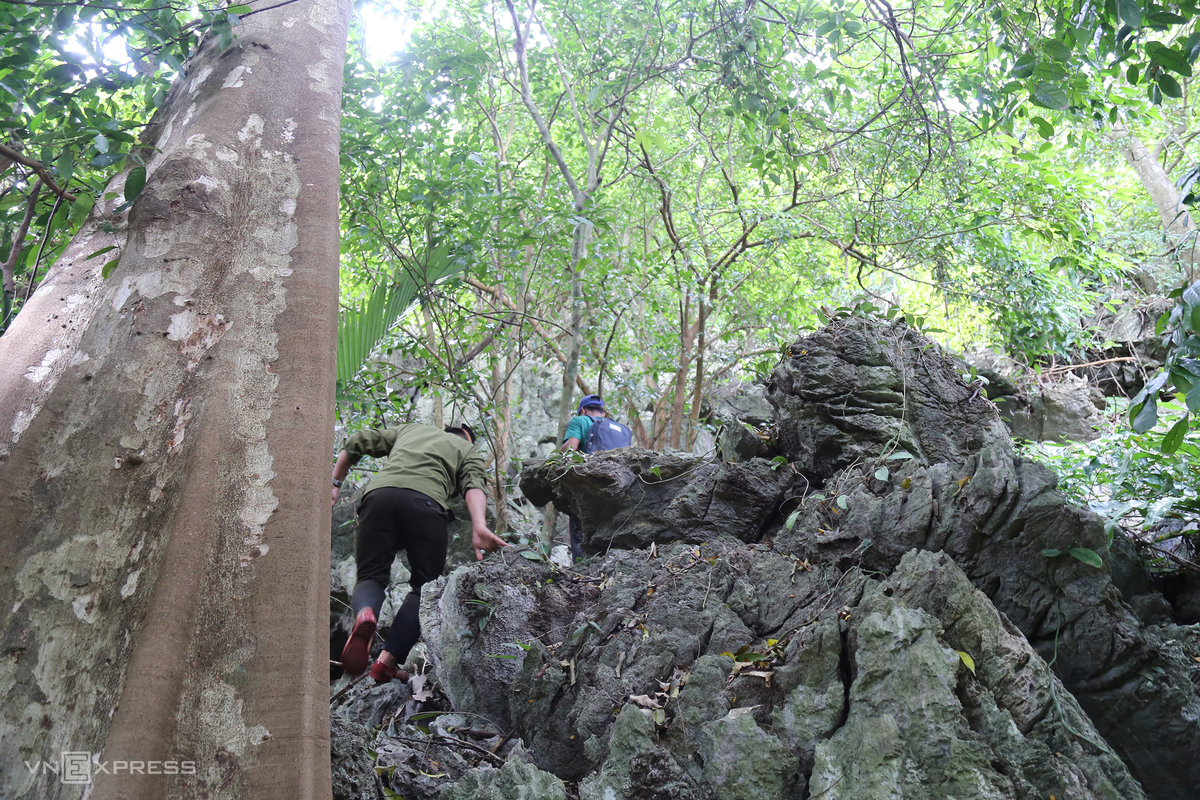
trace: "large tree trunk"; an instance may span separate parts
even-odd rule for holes
[[[99,754],[90,798],[325,797],[330,796],[327,699],[328,483],[332,437],[338,247],[337,213],[340,92],[349,4],[343,0],[302,0],[249,17],[225,53],[207,43],[170,94],[147,135],[148,182],[126,220],[112,211],[91,221],[0,342],[0,419],[10,452],[0,452],[1,637],[0,797],[78,797],[86,789],[40,767],[68,751]],[[121,262],[106,282],[83,256],[101,244],[100,220],[115,224]]]

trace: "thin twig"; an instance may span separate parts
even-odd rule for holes
[[[347,692],[370,674],[369,672],[364,672],[364,673],[355,678],[348,684],[330,699],[330,705],[346,694]],[[338,662],[330,662],[333,663],[340,663]]]
[[[1115,357],[1107,359],[1078,364],[1072,364],[1056,367],[1043,371],[1041,375],[1048,375],[1071,371],[1076,369],[1104,365],[1112,363],[1127,362],[1136,362],[1138,359],[1134,357]]]
[[[61,203],[64,198],[64,194],[59,194],[51,211],[46,224],[46,230],[33,265],[31,269],[24,301],[27,304],[33,290],[40,261],[49,238],[52,231],[53,220]]]
[[[441,734],[434,734],[430,741],[413,737],[398,736],[392,737],[396,740],[418,744],[442,743],[458,745],[477,753],[498,765],[502,766],[506,763],[504,759],[487,750],[472,743]]]
[[[1151,544],[1149,549],[1169,559],[1185,569],[1200,573],[1200,565],[1182,558],[1168,551]]]
[[[21,224],[16,235],[12,240],[11,249],[8,260],[2,268],[3,276],[3,292],[15,295],[14,273],[16,264],[24,249],[23,245],[36,210],[36,205],[43,183],[39,178],[33,185],[27,201],[27,207]]]

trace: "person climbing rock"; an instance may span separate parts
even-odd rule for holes
[[[627,427],[607,418],[604,402],[599,395],[590,394],[583,397],[578,406],[577,415],[569,421],[560,450],[578,450],[589,453],[629,446],[632,442],[632,432]],[[578,561],[583,557],[582,544],[582,529],[578,518],[568,514],[568,525],[570,533],[570,549],[573,560]]]
[[[411,571],[411,589],[396,614],[381,654],[370,667],[371,677],[378,682],[409,677],[400,667],[420,637],[419,608],[421,587],[440,576],[446,564],[449,522],[454,518],[447,506],[450,497],[463,494],[472,524],[472,546],[479,560],[487,553],[509,545],[487,528],[484,461],[474,449],[475,432],[467,425],[442,429],[416,422],[387,429],[363,430],[350,435],[338,456],[332,474],[332,500],[336,505],[342,483],[351,467],[364,455],[388,459],[367,485],[357,510],[359,523],[356,541],[356,582],[351,602],[356,621],[341,656],[343,672],[354,677],[368,669],[370,650],[394,560],[400,550],[406,551]]]

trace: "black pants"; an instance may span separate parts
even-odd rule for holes
[[[402,665],[420,636],[419,609],[421,587],[441,575],[446,563],[448,536],[447,526],[454,516],[426,494],[407,489],[384,487],[369,492],[359,504],[356,544],[357,579],[352,598],[352,605],[355,616],[364,608],[371,607],[378,618],[390,577],[393,561],[400,550],[406,551],[411,573],[411,589],[393,620],[384,648]]]
[[[570,550],[574,562],[581,560],[584,556],[581,545],[582,541],[582,529],[580,521],[572,515],[568,515],[568,525],[570,537]]]

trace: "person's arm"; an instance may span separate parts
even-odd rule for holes
[[[332,489],[332,505],[336,505],[339,498],[340,490],[340,485],[346,477],[351,467],[358,462],[361,456],[349,454],[346,450],[342,450],[338,456],[332,474],[332,479],[334,482]]]
[[[564,440],[559,451],[578,450],[587,431],[585,424],[585,417],[578,416],[571,419],[564,433]]]
[[[347,438],[343,449],[339,454],[331,478],[338,483],[343,481],[351,468],[365,455],[376,457],[388,456],[394,446],[399,432],[399,427],[390,429],[367,429],[356,432]],[[332,495],[332,502],[336,505],[340,492],[339,486],[334,485]]]
[[[483,560],[483,552],[491,552],[510,545],[495,535],[486,525],[486,495],[480,488],[468,488],[465,493],[464,497],[472,524],[472,545],[478,560]]]

